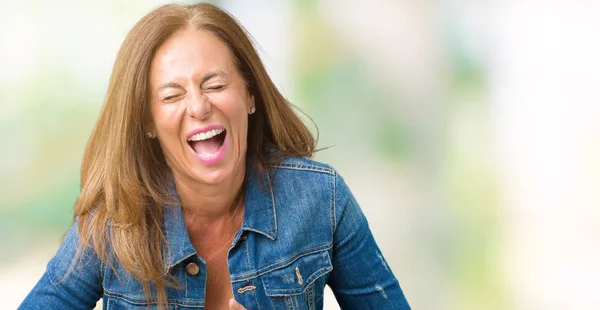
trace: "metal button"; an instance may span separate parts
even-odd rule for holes
[[[194,264],[193,262],[186,265],[185,268],[188,274],[194,276],[198,274],[199,274],[200,270],[199,266],[195,263]]]

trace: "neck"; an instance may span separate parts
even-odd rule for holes
[[[244,189],[242,188],[245,176],[245,169],[240,169],[239,173],[217,184],[207,184],[191,181],[174,175],[175,183],[184,214],[209,221],[222,218],[229,218],[241,204],[243,206],[243,193]]]

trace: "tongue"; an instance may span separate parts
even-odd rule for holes
[[[221,145],[221,143],[219,143],[219,139],[216,137],[215,137],[208,139],[199,141],[191,142],[191,145],[195,152],[199,155],[209,155],[209,156],[213,155],[217,153]]]

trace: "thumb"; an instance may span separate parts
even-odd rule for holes
[[[232,297],[229,301],[229,310],[246,310],[246,308],[244,307],[233,298]]]

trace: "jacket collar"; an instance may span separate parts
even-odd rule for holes
[[[273,190],[269,173],[265,173],[263,180],[265,186],[262,186],[260,177],[256,171],[248,171],[246,174],[245,191],[245,213],[243,222],[241,227],[241,231],[249,231],[261,234],[272,240],[277,239],[277,220],[275,208],[274,190]],[[174,178],[170,175],[169,180],[169,192],[172,196],[173,204],[165,205],[163,212],[163,221],[165,238],[167,243],[164,254],[166,264],[170,268],[196,253],[196,251],[189,238],[185,224],[179,198],[175,186]],[[236,234],[236,242],[241,234]]]

